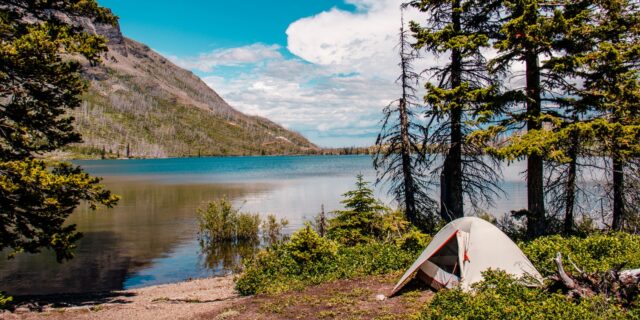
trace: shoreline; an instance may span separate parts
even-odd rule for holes
[[[198,315],[246,298],[239,295],[234,288],[233,275],[196,279],[179,282],[119,291],[83,294],[65,294],[42,296],[25,296],[23,301],[19,296],[16,308],[13,312],[0,313],[0,319],[63,319],[71,317],[75,319],[147,319],[151,320],[168,319],[190,319]]]
[[[233,276],[200,279],[182,282],[114,292],[107,297],[101,297],[92,303],[86,299],[85,304],[55,308],[51,307],[40,310],[18,310],[13,313],[0,313],[0,319],[12,320],[17,319],[37,320],[44,319],[93,319],[159,320],[200,319],[241,320],[245,319],[266,320],[315,319],[406,319],[418,313],[426,302],[433,297],[433,293],[423,283],[416,281],[411,282],[400,295],[388,296],[401,274],[396,272],[380,275],[372,275],[349,279],[336,280],[280,293],[240,296],[234,289]]]

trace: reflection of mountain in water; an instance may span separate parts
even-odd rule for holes
[[[0,289],[16,295],[27,294],[72,293],[102,291],[122,289],[126,276],[149,265],[152,260],[166,255],[182,243],[192,241],[196,236],[197,229],[195,214],[195,209],[204,202],[224,196],[234,199],[246,194],[264,190],[264,186],[254,185],[231,186],[209,185],[175,185],[116,181],[107,184],[113,191],[123,197],[116,209],[93,211],[80,207],[68,222],[77,224],[84,237],[79,243],[75,258],[59,265],[52,254],[22,255],[11,261],[0,261]]]

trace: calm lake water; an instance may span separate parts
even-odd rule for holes
[[[117,207],[92,211],[85,207],[79,208],[69,219],[84,235],[77,246],[75,259],[61,264],[56,263],[54,256],[48,252],[36,255],[24,254],[11,261],[0,259],[0,290],[16,295],[30,294],[73,293],[115,290],[181,281],[186,279],[226,274],[251,248],[223,247],[215,248],[210,252],[202,252],[197,239],[196,209],[209,201],[224,197],[231,199],[241,210],[266,215],[271,213],[290,222],[287,232],[291,232],[313,218],[323,204],[327,212],[341,208],[340,201],[343,193],[353,188],[356,174],[361,173],[371,182],[375,177],[370,156],[323,156],[283,157],[244,157],[74,161],[91,173],[105,178],[104,184],[122,198]],[[486,210],[495,215],[500,215],[509,210],[523,207],[526,203],[525,187],[519,174],[522,169],[521,163],[505,168],[504,197],[497,200],[494,207]],[[387,195],[384,185],[376,188],[376,195],[388,205],[396,206]]]

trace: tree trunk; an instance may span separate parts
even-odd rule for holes
[[[624,164],[622,159],[619,154],[617,148],[612,152],[613,172],[613,217],[612,226],[613,230],[621,230],[623,226],[624,212],[624,202],[623,198],[624,186]]]
[[[543,164],[543,156],[539,154],[529,154],[527,161],[527,188],[528,202],[527,235],[532,238],[544,234],[545,222],[544,195],[543,186],[544,177]],[[528,117],[527,124],[527,130],[540,130],[542,126],[539,118],[541,113],[541,93],[540,70],[538,54],[534,52],[530,52],[526,57],[525,61],[526,65],[526,90],[527,100],[526,104]]]
[[[571,131],[570,140],[571,145],[568,151],[568,156],[570,159],[566,187],[565,191],[566,195],[565,210],[564,229],[564,233],[568,235],[573,233],[575,200],[577,169],[577,157],[579,145],[579,138],[576,132]],[[577,119],[573,118],[575,122]]]
[[[451,129],[449,149],[444,161],[441,184],[441,216],[446,222],[464,216],[462,181],[462,147],[464,137],[462,131],[462,105],[458,102],[453,101],[454,105],[450,112]],[[462,56],[460,50],[454,48],[451,53],[451,87],[455,88],[461,85],[462,79]],[[454,1],[452,8],[452,23],[454,33],[460,33],[461,27],[460,1]]]
[[[408,221],[416,226],[419,224],[415,198],[415,183],[412,175],[413,171],[413,166],[411,156],[410,127],[408,106],[408,95],[407,88],[410,88],[409,69],[407,54],[405,50],[407,42],[404,30],[404,20],[402,17],[401,22],[401,30],[400,49],[402,73],[401,77],[402,87],[402,97],[399,102],[400,129],[401,141],[403,183],[404,191],[404,199],[405,215]]]
[[[402,164],[404,191],[404,198],[405,214],[408,221],[415,225],[418,225],[418,220],[415,199],[415,187],[412,174],[411,151],[409,136],[409,123],[406,100],[401,98],[399,111],[400,113],[400,127],[402,143]]]

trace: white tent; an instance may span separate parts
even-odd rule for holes
[[[419,279],[430,285],[433,289],[450,288],[460,285],[463,290],[469,290],[471,284],[484,280],[481,273],[489,269],[500,269],[517,277],[528,275],[541,281],[542,277],[532,264],[512,240],[494,225],[482,219],[474,217],[463,217],[450,222],[438,232],[420,256],[402,277],[393,290],[392,295],[402,288],[416,271]]]

